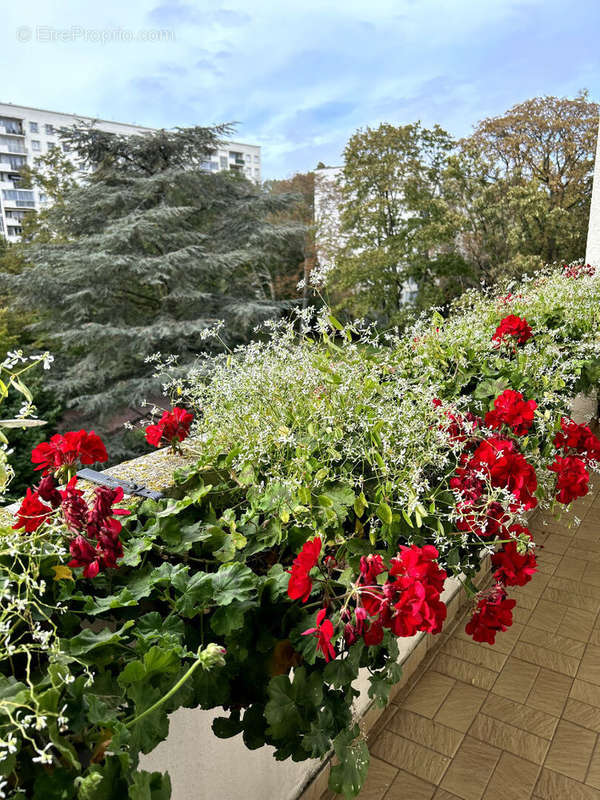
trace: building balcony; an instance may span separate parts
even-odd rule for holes
[[[24,138],[25,135],[23,129],[12,126],[8,128],[0,123],[0,134]]]

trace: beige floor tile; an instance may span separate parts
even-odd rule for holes
[[[600,647],[600,629],[596,627],[591,632],[587,643]]]
[[[525,642],[518,642],[515,646],[512,653],[513,657],[519,658],[542,667],[574,677],[576,675],[580,665],[580,660],[571,656],[564,655],[552,650],[545,649],[537,645],[530,644]]]
[[[442,788],[456,795],[463,800],[481,800],[484,792],[501,755],[501,751],[468,735],[463,742],[442,780],[441,784]]]
[[[600,552],[591,545],[596,544],[590,540],[585,542],[579,541],[573,546],[568,549],[567,555],[576,555],[576,556],[586,560],[590,564],[600,564]]]
[[[568,578],[575,580],[579,580],[582,576],[586,566],[587,561],[571,556],[564,556],[557,567],[554,574],[559,577]]]
[[[578,678],[600,686],[600,647],[592,645],[588,645],[581,661],[577,675]]]
[[[587,564],[587,565],[581,580],[585,583],[589,583],[596,586],[600,586],[600,564],[596,562],[591,562]]]
[[[462,800],[459,798],[455,795],[441,788],[439,788],[433,798],[433,800]]]
[[[484,800],[529,800],[541,769],[538,765],[509,753],[503,752],[484,795]]]
[[[549,740],[534,735],[509,724],[480,713],[476,718],[469,731],[469,735],[505,751],[518,755],[537,764],[542,764],[550,745]]]
[[[574,681],[570,692],[570,696],[579,701],[593,706],[600,709],[600,687],[577,678]]]
[[[588,597],[565,590],[550,587],[546,587],[542,596],[542,599],[549,601],[558,603],[568,607],[585,610],[596,615],[600,609],[600,600],[593,597]]]
[[[600,790],[600,738],[597,742],[591,761],[588,773],[585,782],[590,785]]]
[[[573,679],[563,674],[541,668],[530,692],[525,702],[526,705],[556,716],[561,715],[573,683]]]
[[[600,800],[596,789],[573,780],[559,773],[549,769],[543,768],[535,790],[535,797],[539,797],[542,800]]]
[[[362,789],[358,796],[362,800],[382,800],[385,794],[391,786],[399,770],[385,762],[371,756],[368,774]],[[335,796],[341,798],[341,794]]]
[[[451,690],[436,715],[435,720],[442,723],[463,733],[467,731],[481,707],[486,697],[486,692],[476,687],[462,683],[457,682]]]
[[[498,694],[518,702],[524,702],[531,690],[536,680],[540,668],[537,666],[510,656],[494,684],[491,690],[494,694]]]
[[[441,778],[450,762],[449,758],[393,733],[385,729],[376,739],[371,748],[372,754],[394,766],[401,768],[427,782],[438,784]]]
[[[511,597],[516,600],[518,608],[526,609],[533,612],[540,599],[539,595],[528,592],[522,591],[520,587],[516,587],[511,593]]]
[[[452,728],[402,708],[395,714],[387,729],[403,737],[447,756],[453,756],[461,743],[463,734]]]
[[[541,550],[536,553],[536,557],[539,573],[550,575],[554,574],[563,556],[560,554],[555,554]]]
[[[531,614],[529,621],[530,625],[550,632],[555,633],[562,622],[567,612],[567,607],[563,605],[545,600],[540,600],[536,608]]]
[[[587,611],[578,609],[568,608],[556,632],[560,635],[579,640],[587,643],[596,619],[596,615]]]
[[[544,553],[551,553],[563,555],[567,549],[570,543],[570,537],[568,536],[556,533],[550,533],[547,538],[544,544]]]
[[[579,595],[596,598],[600,598],[600,588],[588,583],[584,583],[580,580],[574,580],[561,577],[553,576],[549,578],[548,587],[559,589]]]
[[[531,610],[523,607],[523,606],[518,605],[513,608],[513,622],[519,623],[520,625],[524,625],[528,623],[530,619],[532,614]],[[499,634],[498,639],[501,635],[503,634]]]
[[[497,719],[545,739],[551,739],[559,720],[558,716],[553,716],[533,707],[521,704],[495,694],[490,693],[486,699],[481,709],[481,713],[493,719]]]
[[[442,649],[442,652],[455,657],[497,672],[501,670],[506,660],[507,655],[488,647],[484,647],[479,644],[472,641],[468,642],[458,638],[453,637],[446,642]]]
[[[424,781],[409,773],[404,770],[399,770],[397,775],[387,794],[385,796],[385,800],[431,800],[437,788],[435,785]],[[362,794],[358,796],[362,799]]]
[[[567,701],[563,714],[563,718],[573,723],[600,733],[600,708],[584,703],[571,697]]]
[[[440,653],[435,659],[431,667],[435,670],[450,677],[486,690],[492,686],[497,677],[498,673],[484,667],[478,666],[446,654]]]
[[[439,673],[430,668],[420,680],[402,703],[402,707],[410,710],[430,718],[433,718],[455,683],[455,680],[445,675]]]
[[[572,657],[576,659],[581,659],[585,650],[585,644],[578,640],[556,634],[552,634],[543,630],[529,626],[525,626],[520,636],[519,641],[538,646],[542,648],[555,651],[563,655]]]
[[[554,735],[545,763],[546,768],[551,769],[575,780],[581,781],[585,778],[597,737],[595,733],[565,720],[561,720]]]

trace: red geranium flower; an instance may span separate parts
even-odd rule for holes
[[[576,457],[569,456],[565,457],[556,456],[554,463],[547,468],[557,474],[556,491],[557,489],[556,499],[563,504],[567,505],[575,499],[586,495],[588,491],[589,475],[582,460]]]
[[[537,477],[534,469],[520,453],[516,452],[514,443],[510,440],[491,438],[482,443],[477,449],[469,463],[472,468],[487,467],[492,485],[498,488],[507,488],[527,510],[534,508],[537,504],[537,500],[533,495],[537,488]]]
[[[336,657],[336,652],[331,640],[334,634],[334,627],[331,620],[325,618],[327,609],[323,608],[318,613],[316,619],[316,627],[308,629],[301,634],[306,635],[315,634],[317,638],[317,650],[321,652],[325,658],[326,662]]]
[[[523,344],[533,336],[531,328],[526,320],[514,315],[509,315],[501,321],[492,337],[492,341],[498,346],[511,340],[516,344]]]
[[[586,275],[592,277],[595,273],[595,267],[588,264],[574,264],[570,265],[566,263],[563,267],[563,274],[567,277],[574,279],[577,279]]]
[[[499,531],[508,518],[505,510],[500,503],[494,501],[475,505],[466,502],[457,504],[456,508],[461,514],[456,523],[458,530],[470,532],[482,537],[487,538],[498,535]]]
[[[319,537],[305,543],[300,552],[294,560],[291,569],[289,570],[290,576],[288,587],[288,595],[292,600],[301,599],[303,603],[308,600],[312,587],[312,582],[309,576],[310,570],[317,564],[322,545],[322,541],[320,537]]]
[[[486,642],[493,646],[497,632],[504,631],[513,624],[512,611],[516,604],[515,600],[507,599],[507,594],[503,587],[498,584],[488,593],[480,597],[475,611],[472,618],[466,626],[465,630],[477,642]]]
[[[388,580],[380,587],[367,584],[361,592],[361,601],[372,617],[376,612],[377,618],[364,633],[365,642],[370,645],[380,643],[383,633],[381,628],[388,628],[397,636],[411,636],[418,631],[438,633],[446,616],[446,607],[439,599],[446,575],[436,562],[438,555],[437,549],[429,544],[422,547],[412,545],[409,547],[401,546],[399,556],[391,560]],[[370,565],[376,565],[372,573],[374,577],[381,572],[380,556],[371,556]],[[363,574],[367,575],[368,561],[363,568]]]
[[[496,569],[494,576],[498,582],[506,586],[523,586],[530,581],[533,575],[537,570],[537,563],[534,553],[530,550],[520,554],[516,540],[504,544],[501,550],[493,555],[491,559],[493,565]],[[532,539],[528,529],[515,523],[508,529],[508,533],[513,534],[517,537],[525,535],[528,539]]]
[[[153,446],[158,447],[162,444],[167,445],[182,441],[187,438],[193,418],[193,414],[180,407],[174,407],[171,412],[165,411],[157,424],[149,425],[146,429],[146,440]]]
[[[589,427],[585,425],[576,423],[572,420],[567,418],[561,418],[561,430],[556,435],[554,439],[554,446],[558,449],[562,449],[565,454],[570,454],[569,451],[573,451],[578,455],[587,460],[600,461],[600,440],[594,435]]]
[[[494,400],[494,410],[486,413],[485,420],[486,427],[499,428],[503,423],[511,428],[515,434],[520,435],[527,433],[534,419],[534,412],[538,404],[533,400],[524,401],[521,393],[508,388]]]
[[[50,474],[43,477],[36,488],[36,491],[42,501],[49,502],[53,509],[58,507],[61,503],[61,495],[54,477]]]
[[[38,445],[33,449],[31,457],[32,463],[37,464],[36,470],[44,470],[44,474],[56,471],[66,465],[70,465],[78,462],[84,465],[107,461],[108,457],[105,447],[101,439],[94,431],[88,432],[82,430],[52,436],[49,442],[44,442]]]
[[[375,646],[380,644],[383,640],[384,632],[382,620],[378,617],[371,622],[368,628],[364,632],[363,636],[365,644],[368,646]]]
[[[72,558],[68,566],[75,568],[80,567],[84,567],[83,576],[87,578],[94,578],[99,574],[100,568],[100,560],[94,547],[86,540],[84,536],[79,535],[70,543],[69,547]]]
[[[115,516],[131,513],[126,509],[113,508],[114,504],[123,500],[123,491],[121,487],[113,488],[102,486],[96,488],[93,505],[89,507],[83,496],[83,492],[76,488],[77,477],[73,477],[65,489],[61,491],[63,516],[70,530],[78,535],[68,545],[73,559],[69,562],[69,567],[84,567],[83,575],[87,578],[94,578],[103,569],[119,567],[117,562],[123,555],[122,545],[119,538],[122,526]]]
[[[361,599],[364,607],[370,616],[376,615],[379,611],[383,597],[381,588],[377,583],[377,576],[385,571],[386,569],[382,556],[378,554],[370,554],[360,558],[360,574],[358,583],[362,587],[361,594]]]
[[[447,410],[443,413],[449,421],[439,427],[447,432],[451,443],[458,443],[465,442],[468,438],[473,436],[474,431],[481,425],[483,420],[470,412],[462,413],[457,411],[453,412]]]
[[[19,509],[16,513],[17,523],[11,527],[16,530],[23,528],[26,533],[34,532],[52,513],[52,508],[41,502],[38,493],[28,488]]]

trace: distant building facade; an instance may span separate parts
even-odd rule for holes
[[[5,103],[0,103],[0,233],[10,242],[18,241],[21,235],[24,216],[32,210],[39,210],[49,201],[37,188],[30,189],[22,188],[19,170],[26,164],[33,166],[36,158],[45,154],[53,147],[61,146],[59,132],[81,122],[92,123],[100,130],[121,135],[138,135],[151,132],[156,129],[131,124],[95,119],[88,117]],[[205,161],[204,167],[210,171],[230,170],[239,172],[252,181],[261,183],[261,150],[259,146],[227,141]]]
[[[597,146],[590,213],[585,262],[600,268],[600,132],[597,141]]]

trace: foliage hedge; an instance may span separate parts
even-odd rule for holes
[[[180,706],[225,709],[213,726],[217,737],[241,735],[250,750],[272,744],[277,760],[323,757],[334,747],[339,762],[331,771],[331,788],[353,797],[367,774],[368,752],[352,710],[358,669],[370,670],[370,695],[383,705],[399,676],[397,635],[385,625],[379,644],[363,634],[357,612],[368,564],[382,563],[373,590],[394,586],[399,596],[409,591],[402,560],[433,545],[437,558],[418,574],[442,620],[434,587],[444,574],[460,576],[480,607],[485,598],[472,583],[482,556],[510,539],[510,525],[526,526],[525,507],[506,486],[485,485],[487,508],[499,503],[505,515],[501,534],[489,537],[485,525],[465,525],[464,494],[450,484],[478,444],[494,435],[487,422],[468,422],[487,413],[507,388],[538,403],[526,432],[501,431],[537,474],[536,503],[556,511],[557,477],[548,467],[556,456],[555,438],[575,393],[597,385],[600,375],[600,282],[589,270],[550,269],[507,290],[465,294],[446,319],[437,311],[400,336],[356,324],[346,329],[326,313],[314,320],[307,311],[294,322],[274,325],[267,339],[200,365],[191,374],[165,379],[166,389],[195,412],[196,423],[185,448],[189,463],[174,474],[175,496],[160,501],[126,502],[131,510],[120,536],[124,553],[117,566],[89,579],[67,564],[73,536],[60,509],[29,534],[4,528],[0,550],[3,642],[0,655],[0,786],[6,797],[72,800],[160,800],[170,797],[169,776],[137,770],[139,754],[149,752],[168,735],[168,714]],[[289,569],[299,571],[298,555],[318,539],[323,548],[305,570],[309,597],[291,599]],[[523,344],[494,342],[493,333],[508,314],[527,320],[532,336]],[[518,552],[528,554],[533,546],[521,535]],[[420,621],[415,629],[436,631],[436,624]]]

